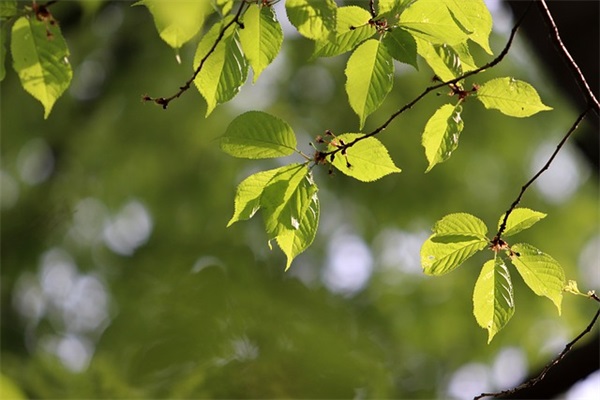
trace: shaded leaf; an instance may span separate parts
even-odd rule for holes
[[[563,289],[565,286],[565,277],[564,270],[557,261],[547,254],[528,244],[516,244],[511,247],[513,253],[511,256],[511,261],[515,266],[525,282],[533,292],[539,296],[544,296],[550,299],[556,306],[560,315]]]
[[[429,165],[426,172],[430,171],[436,164],[446,161],[457,147],[460,134],[463,130],[464,124],[461,118],[462,107],[459,105],[454,106],[449,104],[446,104],[436,111],[426,124],[422,137],[422,144],[424,148]]]
[[[365,42],[358,47],[349,58],[345,72],[347,78],[346,89],[350,105],[359,117],[360,121],[359,125],[362,130],[366,117],[378,108],[392,88],[394,67],[392,58],[383,44],[379,40],[371,39]]]
[[[225,133],[220,140],[220,146],[223,151],[235,157],[255,159],[280,157],[289,155],[293,153],[296,147],[296,138],[292,129],[285,121],[264,112],[256,111],[250,111],[236,117],[230,124]]]
[[[528,83],[514,79],[514,78],[505,77],[493,79],[485,83],[478,89],[476,97],[489,109],[496,109],[506,115],[517,117],[527,117],[535,114],[540,111],[551,110],[552,108],[543,104],[536,90]]]
[[[496,257],[496,260],[491,260],[485,263],[476,282],[473,295],[473,312],[477,322],[480,326],[488,331],[488,343],[490,343],[494,336],[506,325],[513,315],[515,310],[513,286],[508,269],[501,257]]]
[[[311,58],[337,56],[353,49],[359,44],[374,35],[375,29],[367,23],[371,18],[370,12],[360,7],[354,6],[345,6],[338,9],[335,35],[331,38],[315,41],[315,49]]]
[[[34,18],[22,17],[13,24],[11,39],[11,51],[13,59],[13,66],[18,75],[25,90],[44,105],[44,118],[48,117],[56,100],[60,97],[69,86],[72,78],[72,70],[68,60],[69,53],[67,45],[57,24],[47,24]]]
[[[515,208],[510,214],[506,224],[503,236],[511,236],[530,227],[540,220],[546,217],[547,214],[539,212],[526,208]],[[504,219],[505,213],[499,220],[498,225],[498,229],[499,229]]]
[[[402,13],[402,11],[417,0],[377,0],[377,8],[378,16],[390,17],[394,17]]]
[[[417,58],[417,47],[416,42],[412,35],[399,27],[388,32],[385,36],[383,42],[391,56],[398,61],[411,65],[418,69]]]
[[[420,251],[421,259],[421,264],[425,274],[430,275],[442,275],[452,271],[473,255],[487,246],[488,241],[477,236],[469,235],[452,235],[448,234],[438,235],[434,234],[427,239],[423,244]]]
[[[16,0],[2,0],[0,3],[0,19],[5,19],[10,18],[16,15],[17,13],[17,4]]]
[[[310,39],[317,40],[322,40],[327,39],[334,34],[336,27],[336,16],[337,6],[333,0],[286,0],[285,5],[288,18],[291,23],[298,31],[302,35]]]
[[[350,176],[361,181],[368,182],[379,179],[389,174],[402,172],[395,165],[384,145],[377,139],[373,137],[369,137],[360,141],[347,149],[345,155],[338,152],[332,162],[333,166],[346,175]],[[364,134],[354,133],[346,133],[337,136],[327,148],[328,152],[337,149],[336,144],[346,143],[347,144],[365,135]]]
[[[453,46],[445,44],[434,44],[418,38],[416,40],[418,53],[427,63],[438,77],[443,81],[448,81],[460,76],[464,73],[477,68],[466,43],[460,43]]]
[[[399,22],[399,26],[409,31],[414,36],[432,43],[441,44],[445,43],[451,45],[463,42],[468,39],[468,35],[459,27],[446,6],[438,0],[419,0],[410,5],[400,16]]]

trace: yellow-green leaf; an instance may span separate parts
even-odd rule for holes
[[[446,4],[453,16],[468,33],[470,39],[481,46],[488,54],[493,54],[489,45],[489,36],[492,30],[492,17],[484,1],[482,0],[444,0]]]
[[[261,197],[265,187],[276,174],[280,172],[280,168],[260,172],[250,176],[245,179],[238,185],[234,201],[234,213],[227,225],[228,227],[237,221],[246,220],[252,218],[261,207]]]
[[[473,59],[470,53],[466,42],[451,46],[447,44],[434,44],[416,37],[417,49],[418,53],[427,63],[438,77],[443,81],[447,81],[460,76],[466,72],[477,68]]]
[[[471,235],[452,235],[448,234],[438,235],[434,234],[427,239],[423,244],[420,251],[421,259],[421,264],[425,274],[430,275],[442,275],[450,272],[456,268],[473,255],[487,246],[488,241],[477,236]]]
[[[375,30],[368,22],[371,18],[370,13],[361,7],[353,6],[340,7],[337,11],[337,26],[334,36],[323,40],[317,40],[315,43],[315,49],[311,58],[337,56],[353,49],[363,41],[373,36]]]
[[[336,3],[332,0],[286,0],[285,5],[288,18],[293,26],[297,29],[300,34],[312,40],[322,40],[327,39],[335,33],[336,25],[336,14],[337,8]]]
[[[483,222],[478,218],[470,214],[464,213],[455,213],[444,216],[441,220],[436,222],[433,228],[433,233],[440,236],[444,235],[465,236],[476,237],[483,240],[486,240],[487,228]]]
[[[410,31],[412,35],[432,43],[453,45],[463,42],[469,37],[459,26],[444,3],[439,0],[420,0],[413,3],[400,15],[399,26]]]
[[[485,83],[478,89],[476,98],[480,100],[487,109],[496,109],[506,115],[517,117],[528,117],[542,111],[553,109],[543,104],[536,90],[528,83],[508,77],[493,79]]]
[[[526,208],[515,208],[509,216],[502,236],[510,236],[529,228],[540,220],[546,217],[547,214],[539,212]],[[504,219],[505,214],[500,217],[498,224],[498,229],[499,229]]]
[[[426,124],[422,137],[422,144],[424,148],[429,165],[426,172],[430,171],[436,164],[446,161],[457,147],[460,134],[463,130],[464,124],[461,118],[462,107],[459,105],[454,106],[449,104],[446,104],[436,111]]]
[[[401,28],[395,28],[388,32],[384,37],[383,42],[391,56],[398,61],[411,65],[418,69],[417,58],[417,46],[414,37],[409,33]]]

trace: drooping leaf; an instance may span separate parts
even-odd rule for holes
[[[323,40],[328,38],[335,33],[336,25],[336,14],[337,8],[336,3],[332,0],[286,0],[285,4],[287,15],[292,25],[298,30],[301,35],[313,40]]]
[[[418,69],[417,58],[417,46],[415,40],[411,34],[401,28],[395,28],[388,32],[384,37],[383,42],[391,56],[398,61],[411,65]]]
[[[466,43],[460,43],[453,46],[445,44],[433,44],[424,40],[417,38],[417,52],[427,63],[438,77],[443,81],[447,81],[455,78],[469,71],[477,68]]]
[[[338,9],[335,35],[333,37],[315,42],[315,49],[311,58],[337,56],[353,49],[359,44],[374,35],[375,30],[368,22],[371,18],[370,12],[360,7],[354,6],[345,6]]]
[[[220,140],[220,146],[223,151],[235,157],[256,159],[282,157],[292,154],[296,147],[296,137],[291,127],[284,121],[276,117],[261,111],[250,111],[236,117],[230,124],[225,133]]]
[[[252,218],[261,207],[261,197],[265,187],[275,175],[279,172],[280,168],[270,170],[262,171],[254,174],[248,177],[239,184],[237,188],[234,203],[234,212],[232,217],[228,223],[227,227],[238,221],[245,220]]]
[[[506,265],[500,256],[485,263],[476,282],[473,295],[473,312],[476,320],[480,326],[488,331],[488,343],[490,343],[494,336],[506,325],[513,315],[515,310],[513,287],[509,272]]]
[[[489,36],[492,30],[492,17],[484,1],[485,0],[444,0],[448,8],[453,16],[468,33],[470,39],[481,46],[488,54],[493,54],[489,45]]]
[[[478,89],[476,98],[480,100],[487,109],[496,109],[506,115],[517,117],[528,117],[542,111],[553,109],[543,104],[536,90],[528,83],[514,79],[514,78],[505,77],[493,79],[485,83]]]
[[[483,240],[487,240],[486,236],[487,232],[487,228],[482,220],[472,215],[465,213],[455,213],[444,216],[441,220],[436,222],[433,228],[434,234],[438,236],[446,235],[459,236],[469,236],[476,237]]]
[[[464,124],[461,118],[461,114],[462,108],[460,104],[455,106],[446,104],[436,111],[426,124],[422,137],[422,144],[424,148],[429,165],[426,172],[430,171],[436,164],[446,161],[457,147],[460,134],[463,130]]]
[[[218,104],[231,100],[239,91],[246,79],[248,70],[247,62],[238,43],[237,24],[233,24],[225,31],[223,36],[214,50],[206,59],[194,82],[199,91],[207,102],[206,117],[210,114]],[[221,24],[215,24],[204,36],[198,45],[194,59],[194,70],[198,68],[202,59],[206,57],[226,23],[228,19]]]
[[[382,103],[387,95],[391,91],[393,84],[393,73],[394,71],[393,60],[386,48],[380,41],[374,39],[370,39],[360,45],[349,58],[345,72],[347,79],[346,86],[346,90],[351,107],[357,114],[360,120],[359,124],[362,130],[366,117],[378,108]]]
[[[477,236],[471,235],[454,235],[448,234],[438,235],[434,234],[427,239],[423,244],[420,251],[421,259],[421,264],[425,274],[430,275],[442,275],[450,272],[455,269],[474,254],[486,247],[488,241]]]
[[[279,52],[283,41],[283,33],[272,7],[260,7],[256,5],[251,5],[244,15],[244,28],[239,31],[240,41],[245,55],[253,70],[253,82],[255,82],[263,71],[275,58]]]
[[[0,3],[0,19],[5,19],[10,18],[16,15],[17,13],[17,4],[16,0],[2,0]]]
[[[401,172],[390,157],[386,148],[379,140],[373,137],[369,137],[358,142],[346,150],[345,155],[339,152],[334,156],[332,164],[340,171],[345,174],[361,181],[368,182],[377,180],[389,174]],[[347,144],[365,135],[364,134],[354,133],[346,133],[337,136],[327,147],[327,152],[332,151],[338,148],[337,146],[343,143]]]
[[[153,17],[156,27],[161,38],[172,48],[177,49],[190,40],[197,34],[204,24],[205,19],[212,10],[210,2],[206,1],[172,0],[168,1],[160,0],[141,0],[138,4],[142,4],[147,7]]]
[[[453,45],[466,41],[468,36],[457,24],[455,20],[446,6],[438,0],[420,0],[413,3],[400,15],[399,26],[409,31],[414,36],[432,43]]]
[[[509,216],[502,236],[510,236],[529,228],[540,220],[546,217],[547,214],[539,212],[526,208],[515,208]],[[499,220],[498,225],[498,229],[499,229],[504,219],[504,213]]]
[[[565,277],[564,270],[557,261],[547,254],[528,244],[516,244],[511,247],[512,252],[511,257],[511,261],[515,266],[525,282],[533,292],[539,296],[544,296],[550,299],[556,306],[560,315],[561,309],[562,293],[565,286]]]
[[[57,24],[48,24],[33,17],[21,17],[13,24],[11,39],[11,50],[13,61],[13,66],[18,75],[25,90],[44,105],[44,118],[48,117],[56,100],[63,94],[70,84],[72,77],[72,70],[68,59],[69,53],[67,45]]]

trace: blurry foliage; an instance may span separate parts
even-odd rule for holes
[[[308,40],[287,38],[278,64],[266,69],[255,87],[244,87],[238,101],[216,108],[208,119],[202,98],[191,91],[165,110],[139,101],[145,92],[169,94],[189,78],[190,70],[177,64],[172,51],[158,39],[151,17],[143,8],[116,1],[96,10],[67,1],[52,9],[70,46],[74,85],[45,122],[36,101],[21,90],[16,74],[9,68],[1,87],[2,251],[2,375],[29,398],[384,398],[419,398],[446,397],[446,388],[454,370],[469,362],[492,363],[500,350],[510,345],[522,348],[532,369],[545,363],[555,349],[549,343],[564,342],[586,324],[594,306],[568,295],[559,318],[552,304],[525,290],[520,278],[513,279],[519,312],[490,346],[472,318],[472,290],[480,268],[489,255],[475,256],[462,268],[439,280],[410,271],[410,255],[418,257],[420,243],[390,262],[384,238],[387,232],[427,236],[434,221],[451,212],[469,211],[493,226],[532,174],[531,159],[543,142],[557,143],[575,116],[531,61],[507,61],[470,82],[511,74],[522,76],[542,90],[542,96],[555,110],[525,120],[510,118],[470,101],[464,104],[461,146],[449,161],[425,175],[427,163],[420,146],[420,135],[431,112],[445,102],[445,92],[427,97],[378,136],[403,172],[367,185],[338,173],[329,178],[326,168],[315,169],[321,197],[321,227],[311,248],[301,255],[291,272],[283,273],[284,255],[269,251],[258,220],[226,228],[236,185],[253,171],[277,167],[277,161],[248,162],[231,158],[219,150],[217,140],[234,116],[257,107],[252,103],[267,97],[273,101],[264,109],[287,120],[299,135],[299,147],[311,151],[308,142],[325,130],[353,132],[357,121],[345,98],[343,69],[347,56],[306,63],[313,50]],[[93,331],[70,331],[70,314],[47,303],[37,318],[25,316],[16,305],[23,282],[43,281],[42,256],[52,249],[61,249],[72,257],[78,276],[97,276],[109,295],[108,318]],[[527,193],[524,204],[549,216],[517,240],[541,244],[562,264],[569,279],[581,279],[577,263],[582,249],[598,232],[597,182],[588,178],[565,203],[552,203],[535,189]],[[323,279],[338,253],[332,243],[344,235],[358,235],[370,248],[374,269],[366,287],[342,295],[329,290]],[[133,200],[144,207],[151,218],[150,236],[127,256],[110,250],[102,236],[107,222]],[[401,68],[386,102],[366,120],[365,131],[373,128],[429,85],[427,73]],[[89,365],[74,373],[55,356],[54,340],[77,334],[91,344]],[[30,184],[24,177],[24,148],[34,140],[42,140],[52,152],[51,175]],[[84,198],[100,202],[99,231],[82,241],[76,223]],[[183,45],[180,57],[190,63],[195,45]],[[520,42],[512,52],[526,58],[525,46]],[[503,46],[504,38],[493,37],[491,48]],[[7,203],[7,189],[17,198]],[[390,248],[403,249],[401,240]]]

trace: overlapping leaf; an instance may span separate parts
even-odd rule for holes
[[[56,100],[61,96],[68,87],[72,78],[72,70],[68,59],[69,53],[67,45],[57,24],[48,24],[33,17],[21,17],[13,24],[11,39],[11,51],[13,59],[13,65],[25,90],[44,105],[44,118],[48,117]]]
[[[375,32],[374,28],[367,23],[371,18],[370,12],[360,7],[354,6],[340,7],[337,11],[337,18],[335,34],[333,37],[323,40],[317,40],[315,43],[315,49],[311,58],[322,57],[330,57],[342,54],[355,48],[358,44],[372,36]]]
[[[418,69],[417,58],[416,60],[417,52],[417,45],[415,40],[411,34],[401,28],[395,28],[388,32],[384,37],[383,42],[391,56],[398,61],[411,65]]]
[[[253,70],[253,82],[255,82],[263,71],[275,58],[280,50],[283,39],[283,33],[272,7],[260,7],[256,5],[251,5],[244,15],[244,29],[239,31],[240,41],[245,55]]]
[[[457,44],[453,46],[445,44],[433,44],[422,39],[417,38],[417,52],[427,63],[438,77],[443,81],[447,81],[455,78],[469,71],[477,68],[468,48],[466,42]]]
[[[482,0],[444,0],[445,3],[452,15],[468,33],[469,38],[482,47],[488,54],[493,54],[489,45],[489,36],[492,30],[492,17],[484,1]]]
[[[542,219],[546,217],[545,213],[538,212],[527,208],[514,208],[508,218],[503,235],[505,237],[510,236],[529,228]],[[498,229],[499,229],[504,219],[504,215],[503,214],[498,223]]]
[[[336,14],[337,8],[336,3],[332,0],[286,0],[285,4],[287,15],[292,25],[297,29],[300,34],[310,39],[317,40],[324,40],[329,38],[334,35],[336,27]]]
[[[234,24],[227,29],[215,49],[205,61],[201,70],[194,81],[197,88],[207,102],[207,116],[213,111],[217,104],[223,103],[233,98],[239,91],[246,79],[248,70],[248,65],[237,41],[237,33],[238,25]],[[221,24],[215,24],[204,36],[198,45],[194,59],[194,68],[195,70],[210,51],[227,19]]]
[[[477,322],[483,328],[488,330],[488,343],[490,343],[496,333],[500,331],[508,322],[513,315],[515,310],[513,288],[512,283],[508,269],[501,257],[496,257],[495,260],[491,260],[485,263],[476,282],[473,295],[473,312]]]
[[[358,142],[346,150],[345,154],[338,152],[335,156],[332,163],[338,170],[345,174],[361,181],[368,182],[377,180],[389,174],[402,172],[391,159],[384,145],[377,138],[369,137]],[[348,144],[359,138],[364,136],[364,134],[352,133],[346,133],[337,136],[328,146],[327,151],[333,151],[339,147],[335,146],[343,143]]]
[[[507,115],[517,117],[528,117],[542,111],[553,109],[543,104],[536,90],[528,83],[508,77],[493,79],[485,83],[478,89],[476,98],[480,100],[487,109],[496,109]]]
[[[459,105],[454,106],[449,104],[446,104],[436,111],[426,124],[422,137],[422,144],[424,148],[429,165],[426,172],[430,171],[436,164],[443,162],[449,158],[454,150],[458,147],[458,140],[464,126],[461,116],[462,107]]]
[[[560,315],[561,309],[562,295],[565,284],[565,277],[564,270],[557,261],[547,254],[528,244],[516,244],[511,247],[512,250],[511,261],[515,266],[525,282],[535,294],[549,298],[556,306]]]
[[[393,60],[383,43],[374,39],[370,39],[359,46],[353,53],[348,61],[345,73],[347,78],[346,89],[350,105],[359,117],[361,130],[364,125],[366,117],[378,108],[382,103],[387,95],[391,91],[393,84],[393,73],[394,71]]]
[[[447,44],[452,45],[464,42],[468,39],[468,35],[460,28],[444,3],[437,0],[420,0],[413,3],[400,15],[399,26],[409,31],[416,37],[435,44]]]

